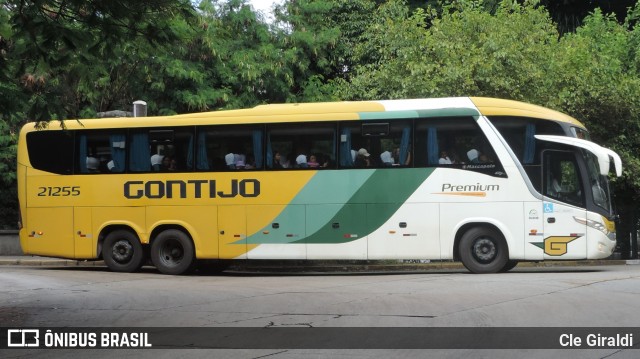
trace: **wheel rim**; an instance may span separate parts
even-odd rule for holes
[[[472,250],[473,255],[479,262],[484,263],[490,263],[496,258],[497,254],[497,247],[493,240],[489,238],[483,237],[477,239],[474,243]]]
[[[125,264],[129,262],[132,258],[134,254],[134,250],[133,247],[129,241],[123,239],[116,241],[112,247],[113,258],[117,263]]]
[[[173,267],[178,266],[181,262],[184,256],[184,249],[177,239],[170,239],[161,247],[159,253],[159,257],[164,265],[168,267]]]

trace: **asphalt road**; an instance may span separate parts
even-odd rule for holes
[[[221,275],[195,274],[188,276],[165,276],[150,268],[134,274],[112,273],[101,267],[0,266],[0,322],[5,327],[351,327],[640,327],[640,265],[616,265],[612,266],[549,267],[518,268],[506,274],[474,275],[460,269],[435,269],[409,272],[335,273],[255,273],[226,272]],[[219,350],[209,351],[191,349],[187,350],[150,350],[142,351],[118,350],[116,357],[209,357],[268,358],[373,357],[422,357],[426,354],[448,357],[524,357],[637,358],[640,351],[615,349],[558,351],[554,350],[450,350],[446,351],[297,349],[293,350]],[[64,350],[9,350],[0,357],[60,357],[79,352]],[[93,357],[110,357],[116,355],[110,350],[95,350],[87,354]]]

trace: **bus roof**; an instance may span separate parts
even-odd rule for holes
[[[373,101],[352,101],[259,105],[254,108],[193,113],[169,116],[154,116],[138,118],[124,117],[65,121],[65,128],[74,129],[127,128],[152,126],[156,127],[185,125],[269,123],[381,119],[476,115],[530,117],[566,122],[584,129],[583,125],[575,119],[565,114],[539,106],[517,101],[478,97],[453,97],[447,98],[412,99]],[[26,126],[25,131],[36,129],[32,126]]]
[[[533,117],[570,123],[570,124],[584,129],[585,127],[582,123],[574,118],[563,113],[540,106],[522,102],[511,100],[481,97],[471,97],[471,100],[484,116],[512,116]]]

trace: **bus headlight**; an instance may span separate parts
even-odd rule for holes
[[[579,217],[574,217],[575,221],[581,224],[587,225],[589,227],[596,229],[600,231],[609,237],[609,235],[611,232],[606,224],[600,222]]]

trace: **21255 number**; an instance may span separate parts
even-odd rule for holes
[[[38,187],[39,193],[38,191],[38,196],[56,196],[60,197],[75,196],[80,196],[80,186],[66,186],[62,187]]]

